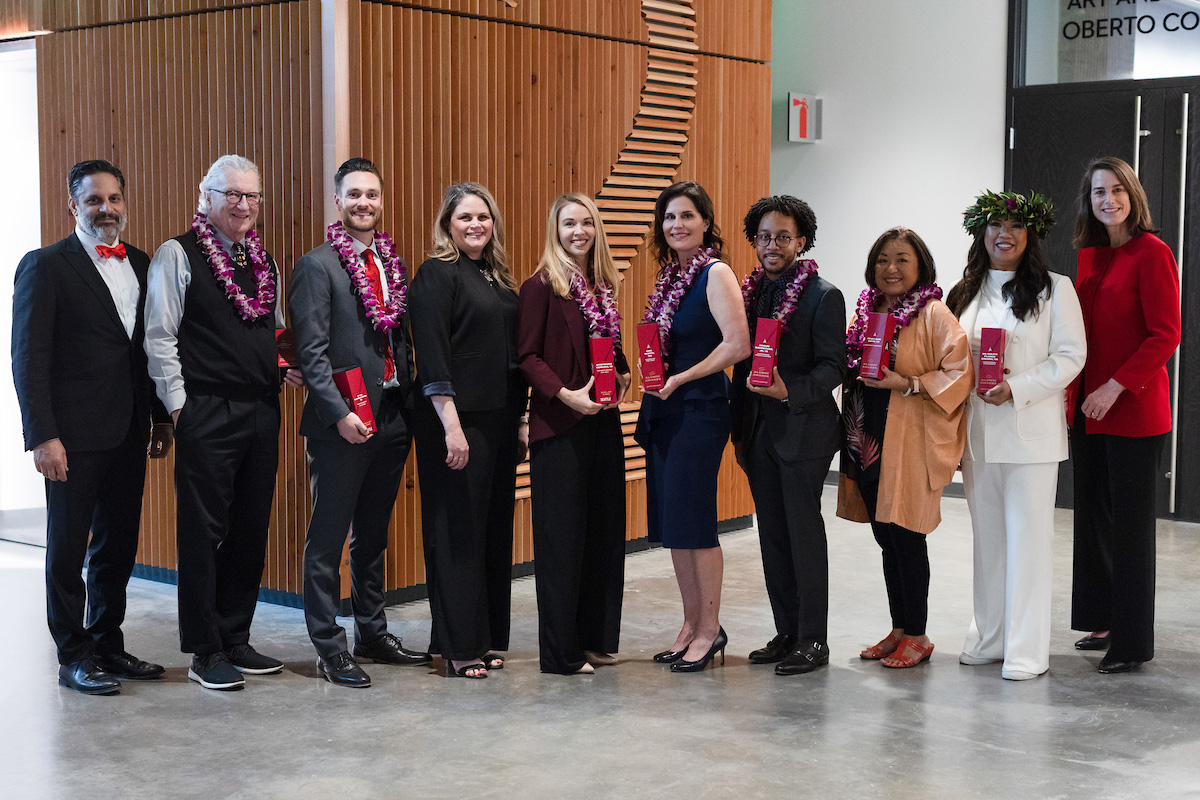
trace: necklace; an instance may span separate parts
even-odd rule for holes
[[[864,345],[868,314],[873,312],[883,295],[876,287],[868,287],[860,294],[856,308],[855,320],[848,330],[846,341],[849,370],[854,371],[860,366]],[[898,320],[898,330],[907,326],[929,302],[942,297],[942,290],[935,283],[912,289],[888,307],[887,312]]]
[[[668,340],[673,318],[684,297],[695,281],[703,267],[716,257],[716,251],[710,248],[701,248],[689,261],[686,267],[681,269],[678,259],[674,258],[664,266],[653,291],[649,298],[643,321],[657,323],[660,334],[662,354],[666,355],[669,344]]]
[[[191,227],[196,234],[201,248],[215,277],[222,286],[227,297],[232,301],[239,316],[244,320],[253,321],[273,310],[275,297],[275,275],[255,230],[249,230],[245,236],[246,248],[253,271],[256,287],[254,298],[247,296],[234,281],[234,268],[232,260],[218,242],[203,213],[195,213]]]
[[[799,298],[803,292],[809,278],[817,273],[818,267],[816,262],[810,259],[799,259],[795,262],[796,273],[789,282],[785,289],[778,308],[772,314],[773,318],[781,322],[781,327],[786,328],[797,307]],[[755,299],[765,277],[765,271],[761,264],[742,283],[742,293],[748,318],[753,318],[753,310]]]
[[[593,294],[584,278],[577,272],[572,272],[570,283],[572,296],[578,305],[587,323],[590,337],[612,336],[615,344],[620,345],[620,316],[612,287],[600,288]]]
[[[396,253],[393,241],[388,235],[380,231],[375,231],[374,238],[381,260],[381,277],[387,281],[387,299],[383,302],[377,297],[366,274],[366,269],[355,250],[350,236],[341,221],[336,221],[327,227],[327,239],[337,254],[342,265],[349,275],[366,313],[374,328],[381,331],[387,331],[398,327],[406,309],[406,297],[407,287],[404,281],[405,271],[403,264]]]

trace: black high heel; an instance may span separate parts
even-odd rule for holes
[[[721,654],[721,664],[724,665],[724,652],[729,639],[722,627],[706,654],[700,659],[696,661],[679,660],[671,664],[671,672],[702,672],[713,659],[718,650]]]
[[[687,650],[688,646],[686,644],[680,651],[672,651],[668,650],[657,653],[653,656],[653,661],[664,664],[672,664],[680,660]]]

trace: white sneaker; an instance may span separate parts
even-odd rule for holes
[[[963,665],[976,666],[1001,662],[1003,658],[991,658],[976,656],[964,652],[959,655],[959,663]]]

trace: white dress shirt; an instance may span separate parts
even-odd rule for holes
[[[178,350],[178,331],[184,312],[185,297],[191,278],[191,266],[186,253],[178,241],[170,239],[159,248],[152,258],[149,268],[145,309],[145,348],[148,358],[148,369],[159,396],[169,413],[181,409],[186,401],[186,394]],[[275,324],[277,328],[285,327],[281,300],[283,288],[279,273],[276,268],[276,289]],[[234,243],[215,227],[210,227],[218,243],[231,258]]]
[[[115,305],[122,324],[131,340],[136,323],[138,301],[140,297],[140,287],[135,273],[127,258],[121,259],[114,256],[101,257],[96,249],[98,245],[108,246],[105,242],[90,235],[77,225],[75,229],[76,234],[108,288]]]

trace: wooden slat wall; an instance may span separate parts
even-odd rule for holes
[[[37,40],[44,242],[55,241],[71,231],[73,219],[65,212],[65,175],[71,164],[86,158],[105,157],[120,166],[127,177],[130,224],[124,238],[151,252],[165,240],[186,230],[195,207],[199,180],[215,157],[231,151],[253,159],[263,171],[266,199],[258,225],[265,242],[286,275],[323,226],[320,119],[319,0],[293,2],[56,33]],[[301,391],[286,389],[282,395],[281,457],[264,586],[295,593],[301,585],[301,557],[309,505],[302,442],[296,434],[303,397]],[[138,563],[168,569],[175,567],[173,470],[171,459],[150,462]]]
[[[512,267],[520,280],[531,275],[543,245],[547,208],[559,193],[578,190],[594,196],[613,181],[620,153],[648,138],[630,138],[635,122],[679,140],[668,179],[696,178],[712,193],[735,271],[745,275],[753,264],[753,251],[738,238],[741,214],[769,187],[769,65],[745,60],[769,57],[769,1],[750,0],[736,22],[720,0],[593,0],[568,3],[522,0],[515,10],[499,0],[434,0],[406,3],[349,0],[351,152],[379,162],[388,188],[384,224],[411,265],[418,266],[430,244],[431,219],[447,183],[477,179],[494,190],[505,216]],[[184,230],[194,208],[196,183],[211,160],[224,152],[241,152],[262,166],[267,195],[259,230],[287,276],[296,258],[321,240],[324,225],[321,122],[320,0],[252,4],[203,0],[79,2],[55,4],[54,28],[135,18],[139,20],[59,33],[39,39],[44,241],[54,241],[70,231],[70,217],[49,212],[63,206],[63,177],[72,162],[89,157],[109,157],[127,173],[131,216],[127,239],[149,250]],[[296,435],[303,393],[284,389],[279,479],[263,588],[300,593],[302,552],[309,505],[302,440]],[[392,519],[386,588],[402,589],[423,584],[417,477],[411,458]],[[139,563],[169,569],[175,568],[173,477],[169,458],[150,467]],[[687,114],[644,113],[642,93],[651,61],[673,60],[688,78]],[[627,328],[639,319],[656,271],[644,242],[630,246],[619,300]],[[622,413],[627,436],[628,539],[645,538],[644,460],[629,436],[637,408],[636,392]],[[752,513],[744,478],[729,457],[722,466],[719,512],[723,520]],[[518,492],[513,563],[532,560],[528,490]],[[681,7],[695,10],[694,36],[661,35]],[[632,182],[616,195],[634,199],[642,232],[648,229],[648,207]]]

